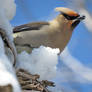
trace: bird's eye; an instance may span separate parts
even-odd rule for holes
[[[79,15],[77,16],[70,16],[64,13],[61,14],[68,20],[73,20],[77,18],[78,17],[79,17]]]
[[[62,15],[68,20],[71,20],[71,17],[65,14]]]

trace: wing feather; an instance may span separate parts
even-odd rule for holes
[[[35,23],[30,23],[18,26],[14,27],[13,32],[14,33],[22,32],[25,31],[38,30],[42,27],[46,25],[50,25],[49,24],[48,22],[33,22]]]

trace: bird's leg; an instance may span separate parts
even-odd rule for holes
[[[17,55],[16,50],[13,43],[10,41],[5,30],[1,28],[0,29],[0,34],[6,46],[7,45],[9,47],[12,52],[14,57],[14,61],[13,65],[14,67],[16,63],[16,59]]]

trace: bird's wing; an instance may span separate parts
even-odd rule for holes
[[[13,32],[14,33],[22,32],[25,31],[38,30],[45,25],[49,25],[49,22],[33,22],[35,23],[30,23],[18,26],[14,27]]]

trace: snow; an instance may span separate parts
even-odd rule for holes
[[[5,85],[11,84],[13,88],[13,92],[21,92],[20,86],[16,77],[15,70],[13,68],[12,64],[9,60],[5,53],[5,50],[3,42],[1,36],[0,37],[0,86],[7,86]],[[16,10],[16,6],[14,0],[0,0],[0,28],[5,29],[5,31],[12,45],[13,45],[12,42],[13,44],[12,40],[13,42],[12,31],[12,27],[10,23],[8,22],[14,17]]]
[[[13,19],[13,18],[15,15],[16,11],[16,7],[15,0],[0,0],[0,9],[4,10],[2,11],[5,12],[6,18],[9,20]]]
[[[0,28],[4,29],[5,32],[4,32],[7,36],[8,40],[9,38],[9,43],[11,43],[11,45],[14,49],[15,53],[16,53],[15,47],[13,43],[12,29],[12,27],[9,21],[10,21],[10,18],[11,20],[14,16],[16,11],[16,5],[14,1],[15,0],[0,0]]]
[[[17,68],[21,68],[26,70],[32,74],[39,74],[40,76],[41,81],[43,79],[49,79],[49,80],[55,77],[56,75],[57,68],[56,68],[58,61],[58,53],[60,52],[59,49],[53,49],[49,47],[40,46],[40,47],[33,50],[31,54],[26,53],[25,51],[18,55],[18,59],[19,59],[16,65],[17,65]]]
[[[8,59],[6,55],[5,54],[3,41],[2,40],[0,36],[0,86],[5,86],[3,85],[11,84],[13,87],[13,92],[22,92],[20,90],[20,86],[16,77],[15,72],[11,63]]]
[[[7,33],[8,36],[12,43],[13,40],[12,33],[12,27],[10,23],[9,22],[14,16],[16,12],[16,5],[14,1],[15,0],[0,0],[0,28],[6,29],[4,30],[8,32]]]

